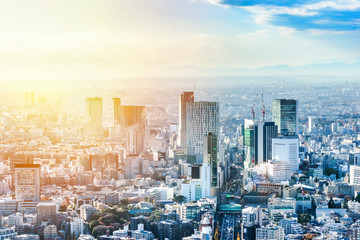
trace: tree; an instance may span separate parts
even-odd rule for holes
[[[92,234],[96,239],[98,236],[105,235],[108,229],[106,226],[102,225],[99,225],[97,226],[93,229]]]
[[[305,224],[311,221],[311,215],[307,214],[299,214],[298,217],[298,222],[302,224]]]
[[[100,222],[98,220],[93,220],[95,221],[91,221],[89,225],[91,232],[96,226],[100,225]]]
[[[339,176],[339,171],[336,169],[330,168],[328,168],[324,170],[324,174],[328,176],[333,175],[331,174],[336,174],[336,177],[338,180]]]
[[[129,204],[129,200],[126,198],[122,199],[120,201],[121,206],[122,205],[128,205]]]
[[[153,211],[149,217],[150,222],[158,222],[160,220],[161,216],[162,213],[164,213],[160,210],[157,210]]]
[[[336,208],[335,203],[332,197],[331,197],[328,203],[328,208],[335,208],[335,206]]]
[[[60,212],[66,212],[67,210],[67,206],[65,205],[61,205],[59,209]]]
[[[186,198],[182,195],[178,195],[173,198],[173,202],[180,203],[182,203],[186,201]]]

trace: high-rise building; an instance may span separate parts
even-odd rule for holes
[[[45,240],[47,238],[54,238],[58,237],[57,231],[57,227],[54,225],[49,225],[45,227],[44,232],[44,236]]]
[[[120,125],[121,118],[120,109],[121,105],[121,101],[120,98],[113,98],[114,117],[114,127],[118,126],[119,125]]]
[[[181,184],[181,195],[183,195],[186,199],[187,202],[189,202],[197,200],[201,198],[202,196],[202,182],[199,180],[194,179],[190,181],[191,182]]]
[[[278,137],[278,128],[275,124],[274,122],[260,122],[255,125],[255,144],[254,142],[255,148],[255,163],[256,165],[262,163],[263,163],[272,158],[272,139]]]
[[[349,180],[350,184],[356,185],[360,185],[360,166],[355,165],[351,165],[350,167]]]
[[[292,173],[290,162],[286,161],[273,160],[269,160],[267,164],[267,173],[268,177],[271,182],[278,182],[287,181],[291,179]]]
[[[244,161],[244,166],[245,168],[249,168],[255,165],[255,126],[254,121],[249,119],[245,119],[244,122],[243,138],[244,152],[244,156],[246,156],[245,163]]]
[[[186,114],[186,107],[187,103],[192,102],[194,102],[194,92],[184,92],[182,93],[181,93],[179,101],[179,128],[178,145],[185,149],[186,147],[186,123],[187,119]]]
[[[204,162],[201,167],[201,184],[202,194],[202,198],[210,197],[212,195],[211,186],[211,167],[210,163],[206,162]]]
[[[28,107],[34,107],[35,103],[35,99],[34,92],[26,92],[25,95],[25,106]]]
[[[78,217],[75,217],[70,223],[71,235],[75,235],[77,238],[82,234],[83,234],[85,229],[84,220],[82,218]]]
[[[123,129],[127,129],[126,128],[135,124],[144,122],[145,124],[145,117],[146,119],[145,112],[145,106],[129,106],[121,105],[120,108],[120,124]]]
[[[42,202],[38,204],[37,209],[37,222],[40,223],[43,221],[47,221],[51,219],[52,217],[56,216],[57,212],[57,207],[56,203],[48,202]]]
[[[90,156],[87,154],[82,154],[77,156],[77,161],[78,165],[82,166],[84,171],[92,171],[92,162]]]
[[[274,225],[269,225],[267,226],[263,226],[259,228],[256,229],[256,239],[259,240],[284,240],[285,237],[284,230],[282,227]]]
[[[297,100],[287,99],[274,99],[272,103],[272,118],[274,123],[275,121],[275,125],[278,126],[278,131],[279,135],[286,137],[287,136],[296,136],[297,134],[297,128],[298,124],[297,115],[297,111],[298,107]]]
[[[144,149],[145,128],[146,124],[146,119],[145,106],[120,106],[120,113],[119,111],[120,116],[119,121],[121,129],[121,134],[123,139],[125,139],[125,143],[128,154],[140,154]]]
[[[40,164],[15,164],[15,196],[17,201],[22,201],[26,200],[35,201],[35,202],[40,201]]]
[[[314,117],[310,116],[308,118],[308,131],[309,133],[313,132],[313,130],[315,126],[315,124]]]
[[[88,123],[89,123],[91,128],[97,128],[102,127],[103,121],[102,99],[103,98],[97,97],[93,97],[91,98],[87,98],[86,101],[86,111],[88,119]]]
[[[130,155],[125,158],[124,161],[124,175],[126,179],[135,179],[137,175],[141,174],[141,159],[139,155]]]
[[[207,163],[210,164],[211,171],[210,175],[211,183],[212,195],[216,195],[216,191],[217,192],[219,187],[218,180],[218,141],[217,136],[210,132],[205,136],[204,137],[204,146],[203,159],[203,163]]]
[[[187,117],[186,126],[186,143],[188,159],[189,162],[196,162],[194,161],[202,162],[203,148],[203,137],[210,132],[214,134],[214,135],[218,135],[219,131],[219,102],[188,102],[186,105],[186,119]]]
[[[278,160],[281,161],[286,161],[290,163],[292,172],[293,171],[297,171],[299,168],[299,139],[295,137],[293,138],[273,138],[272,141],[272,159]]]
[[[10,157],[10,169],[13,174],[15,170],[15,165],[20,164],[33,164],[33,156],[27,153],[16,153]]]

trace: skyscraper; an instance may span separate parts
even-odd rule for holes
[[[296,136],[297,134],[297,100],[287,99],[274,99],[272,103],[272,118],[275,123],[278,127],[278,131],[279,135],[286,137],[289,136]]]
[[[201,163],[203,159],[203,140],[204,136],[210,132],[214,134],[214,135],[218,135],[219,131],[219,102],[190,102],[186,104],[186,142],[188,161],[193,162],[197,161]]]
[[[122,128],[125,129],[130,126],[136,124],[136,123],[145,122],[145,106],[127,106],[121,105],[120,110],[120,123]]]
[[[146,124],[145,106],[120,106],[120,119],[121,131],[122,135],[125,139],[126,148],[129,154],[140,154],[144,149],[145,126]]]
[[[39,203],[37,207],[37,221],[39,224],[43,221],[48,221],[52,217],[56,216],[57,212],[57,207],[56,203],[52,202],[41,202],[43,203]]]
[[[275,159],[281,161],[286,161],[290,163],[292,172],[293,171],[295,171],[299,169],[299,140],[296,136],[292,138],[273,138],[272,141],[272,159]]]
[[[206,163],[210,164],[210,177],[211,195],[216,195],[219,186],[218,183],[218,141],[217,136],[213,134],[211,132],[204,136],[204,148],[203,163]]]
[[[28,107],[34,107],[35,103],[35,99],[34,92],[26,92],[25,95],[25,106]]]
[[[244,168],[248,168],[253,167],[251,166],[255,164],[255,130],[254,121],[249,119],[245,119],[244,122],[243,140],[244,148],[244,156],[246,156],[244,164]]]
[[[212,195],[212,191],[211,182],[212,179],[211,174],[211,164],[207,162],[204,162],[201,167],[201,182],[202,198],[209,197]]]
[[[186,104],[190,102],[194,102],[194,92],[184,92],[182,93],[181,93],[179,101],[179,128],[178,145],[182,147],[180,148],[186,148],[186,118]]]
[[[91,98],[87,98],[86,101],[86,111],[88,119],[88,123],[90,124],[90,127],[95,128],[102,127],[103,119],[102,100],[102,98],[98,97],[95,97]]]
[[[40,164],[16,164],[15,167],[15,196],[17,201],[22,201],[26,200],[35,201],[40,201]]]
[[[272,159],[272,139],[278,137],[278,128],[275,124],[274,122],[260,122],[255,125],[255,163],[256,165],[267,161],[268,160]]]
[[[115,126],[120,125],[120,116],[121,118],[120,112],[121,102],[120,98],[113,98],[113,102],[114,114],[114,127],[117,127]]]

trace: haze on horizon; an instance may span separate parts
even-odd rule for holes
[[[0,81],[25,80],[97,80],[152,77],[194,77],[292,75],[358,75],[360,62],[359,25],[360,2],[356,0],[347,0],[269,1],[203,0],[142,0],[120,1],[113,0],[47,1],[43,0],[8,2],[2,4],[0,50],[0,60],[1,68]]]

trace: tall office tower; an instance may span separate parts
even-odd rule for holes
[[[246,156],[244,164],[244,168],[251,168],[255,163],[255,132],[254,121],[249,119],[245,119],[244,122],[243,138],[244,152],[244,156]]]
[[[311,116],[309,116],[308,119],[308,132],[312,132],[315,124],[314,123],[314,118]]]
[[[142,172],[141,166],[142,164],[142,160],[139,155],[135,154],[133,155],[128,155],[127,158],[125,158],[123,162],[124,176],[127,179],[135,179],[137,175],[141,174]]]
[[[120,125],[121,117],[120,110],[121,106],[121,102],[120,98],[113,98],[114,117],[114,128],[119,125]]]
[[[201,182],[202,198],[208,197],[212,196],[212,193],[211,188],[212,190],[211,183],[211,179],[212,181],[211,174],[211,167],[210,163],[206,162],[204,162],[201,167],[201,175],[200,173]]]
[[[106,156],[106,168],[111,169],[118,169],[119,167],[119,154],[115,153],[107,153]]]
[[[219,131],[219,102],[190,102],[186,104],[186,144],[188,160],[191,164],[196,161],[201,163],[203,159],[202,160],[203,150],[203,137],[210,132],[214,134],[214,135],[218,135]]]
[[[178,145],[182,147],[181,148],[185,149],[186,147],[186,118],[186,107],[187,103],[192,102],[194,102],[194,92],[184,92],[182,93],[181,93],[179,101],[179,128]]]
[[[293,171],[295,171],[299,169],[299,139],[296,137],[292,138],[273,138],[272,141],[272,159],[275,159],[281,161],[286,161],[290,163],[292,172]]]
[[[92,171],[93,167],[92,169],[92,162],[90,156],[87,154],[82,154],[77,156],[77,161],[78,165],[82,166],[84,171]]]
[[[279,135],[286,137],[289,136],[297,136],[297,128],[298,124],[297,115],[297,100],[285,99],[274,99],[272,103],[272,117],[273,121],[278,127],[278,131]]]
[[[102,127],[103,121],[102,99],[103,98],[97,97],[93,97],[91,98],[87,98],[86,101],[86,111],[88,119],[88,122],[92,128],[97,128]]]
[[[47,221],[51,219],[52,217],[56,216],[57,212],[57,207],[56,203],[48,202],[42,202],[38,204],[37,209],[37,221],[39,224],[43,221]]]
[[[278,128],[275,124],[274,122],[260,122],[255,125],[255,165],[266,162],[268,160],[272,159],[272,139],[278,137]]]
[[[350,184],[353,185],[360,185],[360,166],[355,165],[351,165],[350,167],[349,180]]]
[[[140,154],[144,149],[144,143],[145,131],[146,119],[145,106],[120,106],[120,119],[121,133],[124,139],[125,137],[125,142],[127,153],[132,154]]]
[[[28,107],[33,107],[35,105],[35,101],[34,92],[25,92],[25,106]]]
[[[204,142],[203,163],[207,163],[210,164],[211,171],[210,175],[211,189],[211,194],[212,196],[216,196],[219,188],[218,179],[218,141],[217,136],[213,134],[211,132],[204,136]]]
[[[40,201],[40,164],[16,164],[15,167],[15,192],[16,200],[19,201],[29,200],[34,201]]]
[[[338,129],[339,123],[334,122],[334,123],[331,124],[331,131],[334,133],[338,131]]]
[[[123,105],[121,106],[120,107],[120,124],[123,129],[138,123],[145,122],[145,117],[146,119],[145,112],[145,106],[127,106]]]

